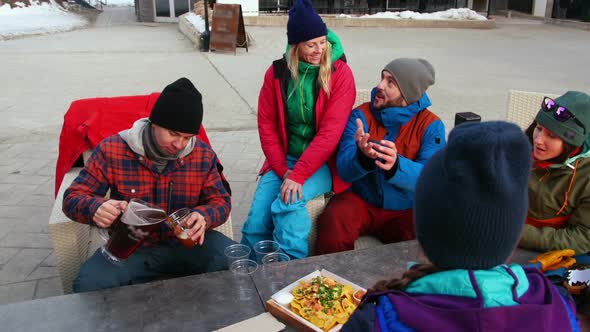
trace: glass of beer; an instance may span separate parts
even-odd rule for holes
[[[151,233],[159,227],[159,223],[165,220],[167,216],[164,210],[154,205],[138,199],[131,199],[128,204],[127,208],[113,224],[111,227],[112,231],[106,244],[101,247],[101,251],[107,260],[116,265],[122,265],[125,261],[142,243]]]
[[[182,208],[169,215],[166,219],[167,224],[171,227],[175,234],[178,239],[183,246],[187,248],[191,248],[196,244],[190,237],[188,233],[189,228],[186,227],[184,223],[186,219],[191,212],[190,208]]]

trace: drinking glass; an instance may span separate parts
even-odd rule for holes
[[[287,271],[288,264],[290,260],[289,256],[283,253],[276,252],[265,255],[262,259],[263,269],[263,277],[268,280],[271,286],[271,289],[273,293],[277,292],[285,286]]]
[[[266,255],[272,253],[278,252],[280,248],[279,244],[277,242],[270,240],[264,240],[256,243],[253,247],[254,251],[256,255],[257,263],[262,264],[262,258]]]
[[[238,289],[239,300],[244,301],[248,301],[257,296],[256,291],[253,280],[251,279],[251,275],[258,269],[258,265],[255,261],[248,259],[240,259],[235,261],[231,264],[229,268],[233,275],[235,284]]]
[[[190,208],[182,208],[170,214],[166,220],[167,224],[172,228],[176,236],[184,247],[191,248],[196,244],[190,237],[188,233],[188,229],[184,223],[186,219],[191,212]]]
[[[232,266],[231,265],[234,261],[242,259],[246,259],[250,256],[251,250],[248,246],[241,244],[234,244],[229,246],[224,250],[224,254],[227,260],[227,262],[228,266]]]

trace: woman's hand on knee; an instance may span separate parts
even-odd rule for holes
[[[287,178],[283,182],[281,186],[281,197],[282,201],[286,204],[292,204],[297,201],[302,199],[302,185],[294,181]]]

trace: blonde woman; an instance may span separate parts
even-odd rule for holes
[[[279,243],[281,251],[293,258],[301,258],[309,255],[307,240],[311,226],[311,220],[305,206],[308,200],[329,191],[340,192],[349,187],[337,175],[335,165],[336,148],[352,109],[356,94],[353,75],[345,60],[343,49],[339,39],[325,24],[313,8],[309,0],[297,0],[290,11],[287,28],[288,44],[285,56],[281,59],[274,61],[266,73],[259,97],[258,126],[261,144],[266,160],[260,172],[260,178],[248,217],[242,230],[242,243],[251,247],[261,240],[273,240]]]

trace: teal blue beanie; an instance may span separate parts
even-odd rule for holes
[[[531,166],[531,147],[527,138],[519,127],[512,123],[497,121],[495,122],[469,123],[457,126],[450,133],[447,145],[440,150],[427,162],[420,175],[416,185],[414,214],[417,238],[426,255],[435,266],[442,269],[487,269],[506,262],[517,244],[525,221],[528,205],[528,182]]]

